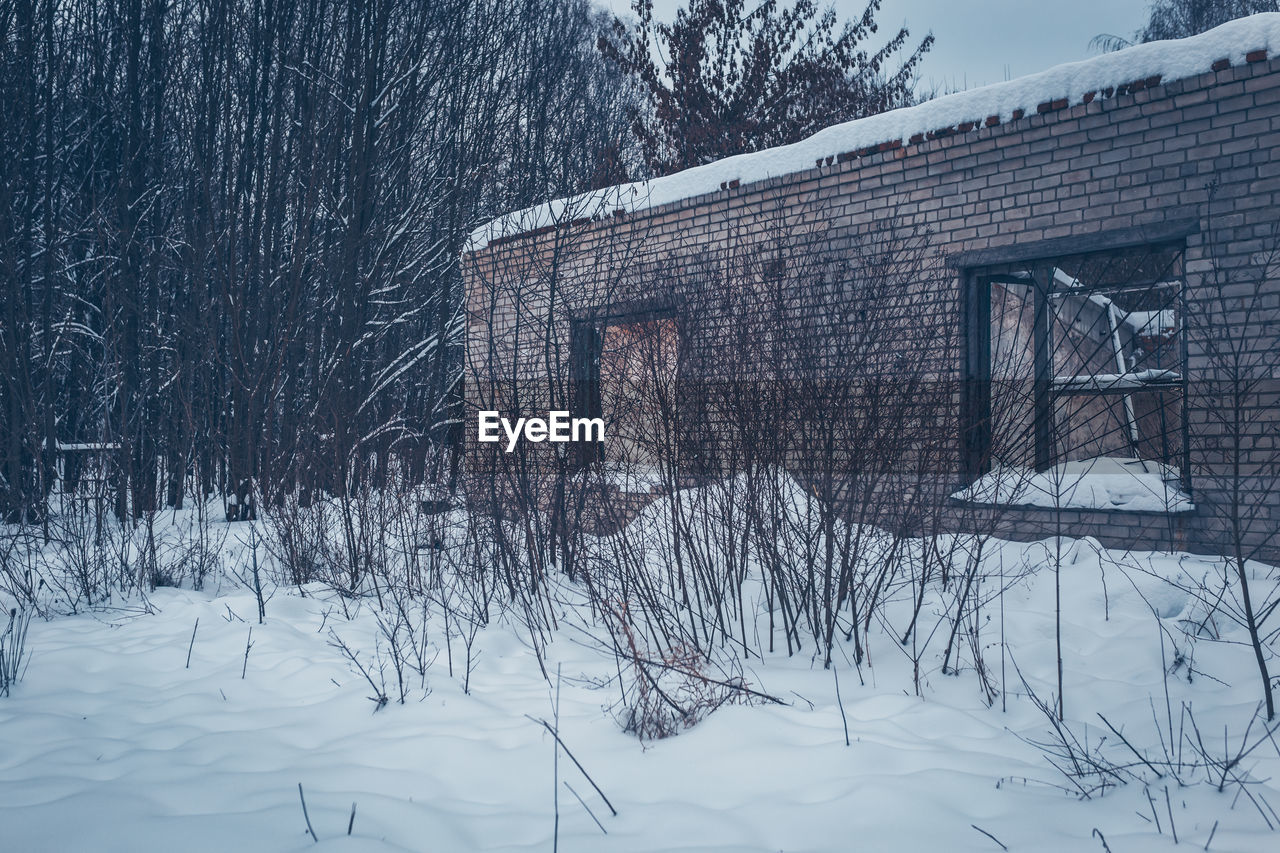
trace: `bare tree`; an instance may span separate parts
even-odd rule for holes
[[[1221,612],[1244,629],[1258,668],[1268,721],[1275,717],[1274,683],[1269,667],[1276,631],[1271,619],[1280,603],[1280,558],[1277,547],[1276,505],[1280,504],[1280,449],[1272,438],[1280,409],[1280,355],[1270,343],[1280,319],[1275,293],[1280,264],[1275,232],[1263,241],[1264,247],[1243,257],[1230,257],[1211,229],[1208,242],[1209,271],[1204,274],[1190,318],[1191,360],[1198,378],[1193,388],[1198,416],[1191,428],[1204,463],[1196,468],[1194,481],[1198,502],[1208,509],[1214,537],[1225,547],[1221,582],[1195,591],[1211,612]]]
[[[615,19],[610,36],[600,38],[601,51],[635,80],[646,100],[633,111],[633,125],[651,171],[661,175],[726,157],[797,141],[827,126],[911,104],[916,67],[934,40],[930,33],[913,48],[908,45],[909,31],[903,26],[875,50],[867,45],[876,31],[880,0],[870,0],[860,17],[841,23],[833,6],[822,9],[812,0],[781,5],[777,0],[691,0],[669,24],[654,20],[653,0],[633,0],[634,24]]]

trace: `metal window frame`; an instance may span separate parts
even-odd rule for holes
[[[1119,255],[1139,250],[1177,252],[1176,303],[1182,321],[1178,336],[1179,381],[1165,388],[1181,391],[1179,485],[1186,495],[1192,498],[1189,416],[1189,357],[1186,321],[1188,304],[1185,268],[1186,237],[1199,231],[1198,221],[1172,223],[1160,229],[1138,229],[1103,240],[1073,238],[952,255],[949,262],[959,267],[962,317],[961,411],[959,443],[961,472],[966,483],[972,483],[992,469],[991,284],[996,283],[1019,283],[1033,287],[1033,457],[1036,472],[1047,470],[1055,463],[1052,422],[1053,405],[1058,397],[1068,395],[1106,396],[1114,392],[1110,389],[1078,390],[1054,389],[1052,371],[1054,350],[1050,328],[1054,316],[1049,303],[1057,291],[1046,272],[1055,261],[1068,257]],[[1081,294],[1114,293],[1154,288],[1162,281],[1137,281],[1115,285],[1086,286],[1073,291]],[[1013,267],[1030,268],[1031,277],[1013,274]]]

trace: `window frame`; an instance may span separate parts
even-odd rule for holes
[[[1186,241],[1184,237],[1115,243],[1090,250],[1077,240],[1049,242],[1038,247],[1008,247],[1004,250],[955,256],[951,262],[960,267],[962,347],[959,450],[961,474],[967,487],[992,470],[993,457],[992,406],[992,284],[1015,283],[1032,287],[1033,409],[1031,432],[1033,467],[1037,473],[1050,469],[1064,453],[1055,445],[1054,408],[1060,398],[1070,396],[1106,397],[1135,392],[1122,386],[1088,388],[1061,386],[1054,376],[1055,346],[1050,332],[1057,316],[1051,306],[1056,292],[1088,295],[1151,290],[1165,282],[1158,280],[1076,287],[1069,291],[1055,285],[1048,271],[1064,258],[1100,258],[1142,252],[1174,252],[1174,277],[1162,277],[1178,286],[1172,301],[1179,313],[1177,353],[1179,379],[1141,389],[1148,392],[1179,391],[1181,403],[1177,430],[1181,440],[1177,457],[1179,489],[1192,500],[1189,400],[1189,351],[1187,314]],[[1014,272],[1032,271],[1030,279]]]
[[[601,364],[605,334],[612,327],[669,319],[677,321],[677,382],[679,382],[685,349],[684,330],[680,323],[678,305],[672,299],[664,298],[638,302],[623,306],[609,306],[587,310],[570,318],[570,380],[569,397],[571,417],[603,418]],[[575,460],[578,468],[605,461],[604,442],[575,442]]]

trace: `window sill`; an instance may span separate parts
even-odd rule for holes
[[[1161,509],[1143,509],[1117,505],[1099,506],[1076,506],[1068,505],[1056,506],[1027,503],[987,502],[965,499],[952,494],[950,501],[952,505],[957,506],[1040,513],[1104,513],[1140,517],[1166,517],[1192,514],[1197,508],[1195,504],[1188,502],[1180,504],[1177,508]]]
[[[951,495],[952,500],[971,505],[1052,511],[1111,512],[1142,513],[1153,515],[1168,515],[1192,512],[1197,507],[1176,484],[1177,476],[1157,463],[1145,463],[1146,470],[1135,470],[1129,466],[1143,465],[1137,461],[1106,458],[1083,462],[1064,463],[1039,474],[1020,468],[997,469]]]

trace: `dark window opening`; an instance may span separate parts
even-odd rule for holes
[[[1185,303],[1182,282],[1182,249],[1176,245],[1147,247],[1072,256],[970,271],[966,297],[966,376],[962,444],[969,486],[961,495],[977,501],[1102,509],[1178,510],[1191,508],[1187,456]]]
[[[605,424],[605,442],[579,442],[575,448],[579,465],[607,461],[612,467],[633,469],[631,480],[639,469],[651,469],[672,441],[676,407],[680,332],[673,309],[661,308],[574,321],[572,329],[571,352],[571,409],[574,417],[601,418]],[[651,472],[641,471],[642,479],[651,479]]]

